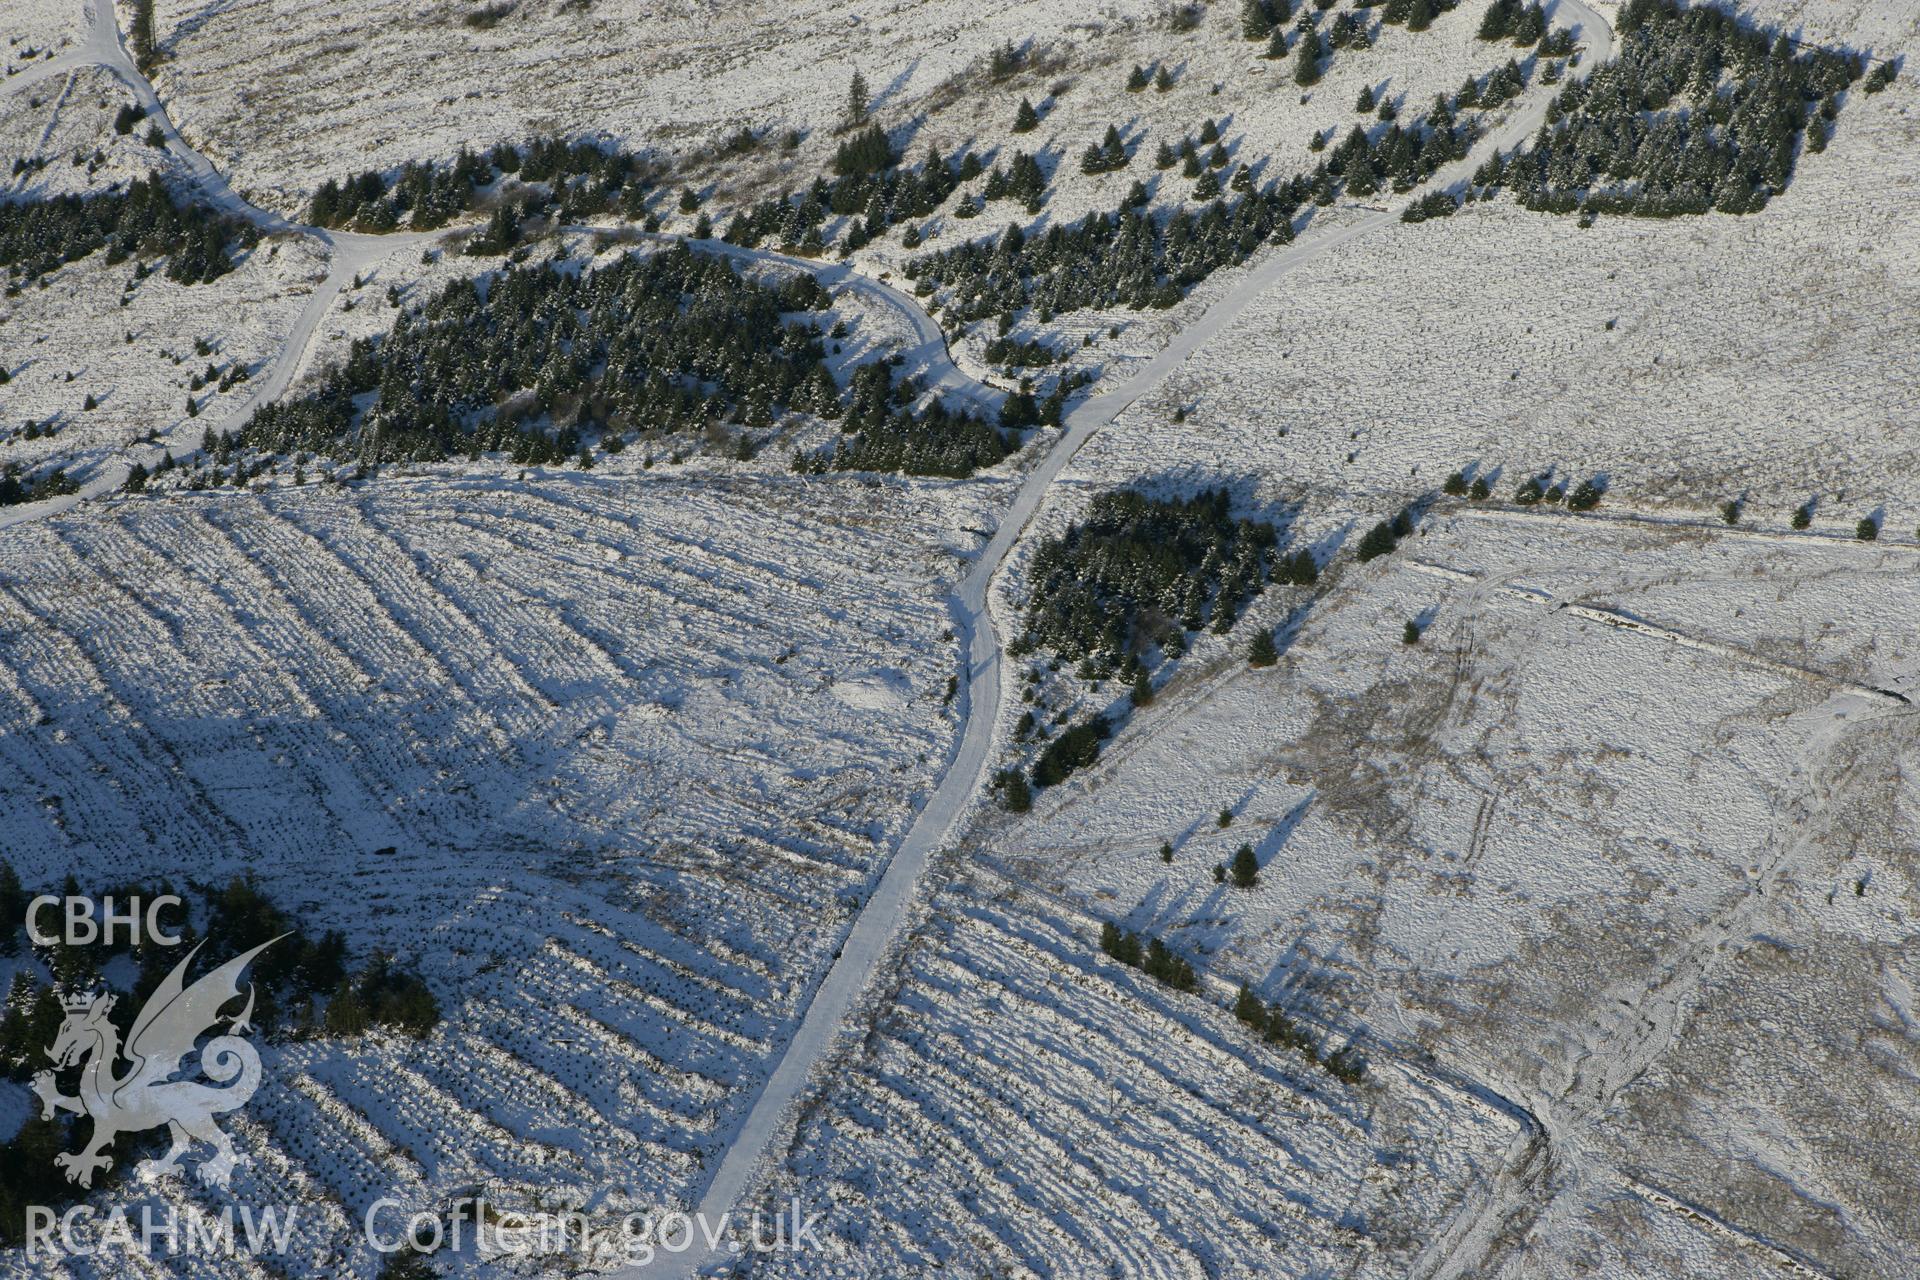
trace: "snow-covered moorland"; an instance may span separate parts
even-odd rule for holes
[[[1634,1235],[1647,1216],[1707,1231],[1670,1202],[1710,1215],[1753,1257],[1727,1274],[1761,1273],[1775,1244],[1842,1274],[1900,1275],[1915,1263],[1908,1201],[1875,1189],[1918,1176],[1905,1137],[1920,1120],[1900,1088],[1913,1052],[1906,942],[1914,909],[1904,743],[1920,641],[1904,623],[1916,550],[1816,532],[1792,533],[1462,504],[1437,509],[1397,551],[1325,583],[1276,667],[1253,670],[1237,654],[1190,666],[1118,732],[1098,763],[980,834],[981,857],[1274,995],[1305,981],[1384,1047],[1434,1056],[1532,1111],[1546,1135],[1547,1165],[1510,1170],[1485,1212],[1507,1230],[1433,1242],[1451,1262],[1487,1275],[1573,1275],[1602,1257],[1610,1274],[1673,1275]],[[1254,888],[1219,884],[1211,870],[1248,843],[1260,868]],[[1833,625],[1859,608],[1880,621],[1870,632]],[[1248,621],[1277,621],[1263,603]]]
[[[714,1263],[732,1275],[910,1275],[1903,1276],[1915,1270],[1911,770],[1917,486],[1901,445],[1912,397],[1914,83],[1811,50],[1900,58],[1915,16],[1894,3],[1749,4],[1783,38],[1699,46],[1680,83],[1607,97],[1530,188],[1479,165],[1495,142],[1543,148],[1554,87],[1591,76],[1652,9],[1556,4],[1557,53],[1477,38],[1487,3],[1299,6],[1274,44],[1345,32],[1324,70],[1248,35],[1276,6],[812,4],[779,12],[586,0],[153,3],[152,85],[118,45],[148,6],[0,4],[10,201],[106,191],[155,172],[182,201],[238,221],[204,282],[205,230],[129,261],[104,238],[19,253],[0,315],[0,462],[83,472],[86,502],[8,509],[0,540],[0,834],[27,884],[253,876],[283,909],[422,973],[445,1018],[427,1037],[277,1038],[260,1095],[231,1126],[251,1162],[226,1194],[145,1178],[93,1193],[102,1206],[296,1199],[314,1209],[289,1256],[243,1273],[379,1276],[357,1228],[377,1199],[440,1214],[476,1188],[498,1209],[740,1208],[798,1196],[825,1210],[825,1250]],[[1097,381],[1060,424],[959,482],[792,468],[840,435],[831,414],[776,413],[747,393],[750,351],[666,353],[678,302],[618,333],[570,291],[440,338],[433,360],[332,374],[420,302],[521,268],[606,269],[710,218],[714,232],[790,187],[766,248],[828,245],[814,265],[729,249],[762,282],[813,271],[834,297],[798,290],[837,390],[897,352],[901,372],[993,413],[1031,341]],[[324,182],[540,135],[647,152],[639,184],[596,194],[493,170],[447,223],[293,227]],[[987,179],[974,169],[846,255],[850,209],[801,227],[801,192],[885,128],[912,180],[929,147],[991,167],[1036,152],[1045,189],[971,210]],[[1203,210],[1213,175],[1255,231],[1140,253],[1121,304],[1085,306],[1024,249],[1090,212]],[[1222,516],[1272,524],[1275,575],[1261,583],[1258,527],[1206,550],[1101,543],[1074,568],[1045,548],[1118,488],[1170,500],[1223,490]],[[1060,611],[1125,651],[1054,659],[1062,624],[1024,641],[1039,586],[1133,558],[1236,597],[1107,623],[1098,600]],[[1733,167],[1680,219],[1580,215],[1565,182],[1644,106],[1664,138],[1707,120],[1719,136],[1609,160],[1613,182]],[[1478,152],[1374,173],[1373,145],[1512,57],[1512,98],[1471,116]],[[537,387],[570,465],[470,450],[454,435]],[[332,391],[328,439],[231,444],[255,405]],[[222,443],[133,496],[111,497],[130,459],[193,449],[206,425]],[[924,257],[1015,221],[998,260],[931,280]],[[369,419],[443,433],[438,450],[380,452]],[[225,1272],[116,1257],[43,1273]],[[1763,83],[1778,110],[1750,130],[1732,102]],[[502,1263],[443,1252],[426,1269],[498,1275]],[[413,385],[394,368],[434,369],[463,390]],[[31,1108],[1,1083],[0,1129]]]
[[[765,134],[770,144],[760,153],[700,172],[727,193],[754,195],[809,182],[841,142],[851,76],[862,74],[876,119],[909,129],[917,149],[1022,147],[1075,165],[1111,122],[1148,141],[1132,172],[1078,184],[1110,207],[1162,140],[1174,141],[1209,117],[1230,117],[1247,140],[1244,159],[1271,156],[1291,167],[1306,157],[1311,132],[1352,122],[1355,97],[1365,84],[1414,106],[1500,64],[1509,53],[1472,40],[1479,17],[1471,5],[1441,16],[1428,32],[1389,27],[1375,49],[1345,51],[1311,93],[1293,84],[1289,62],[1264,58],[1265,42],[1244,40],[1237,5],[1196,7],[1197,25],[1173,22],[1176,10],[1160,3],[1117,3],[1093,11],[1052,0],[1029,0],[981,15],[932,0],[874,6],[832,1],[784,11],[776,24],[752,6],[729,4],[676,11],[619,0],[570,5],[421,6],[379,1],[348,9],[281,0],[215,8],[158,0],[155,32],[165,56],[156,73],[193,139],[268,203],[295,209],[322,180],[417,159],[450,159],[459,148],[546,134],[596,137],[686,161],[745,126]],[[1168,67],[1170,88],[1124,93],[1134,64]],[[1023,69],[996,81],[989,57],[1008,43],[1030,54]],[[1043,109],[1042,127],[1027,136],[1011,132],[1022,96]],[[399,93],[365,94],[347,87],[370,81]],[[792,152],[777,144],[788,129],[803,135]],[[471,21],[476,12],[505,9],[491,25]]]
[[[235,268],[212,280],[188,282],[170,278],[167,259],[143,252],[120,262],[101,249],[44,272],[17,267],[0,312],[0,461],[32,474],[58,466],[79,475],[94,470],[137,441],[167,434],[193,411],[217,422],[238,408],[255,388],[249,379],[265,371],[286,348],[295,319],[328,270],[324,248],[305,238],[274,234],[249,247],[234,245]],[[0,99],[0,154],[17,157],[0,199],[25,205],[68,197],[103,197],[156,177],[172,186],[185,174],[175,154],[146,140],[151,121],[125,118],[135,101],[123,84],[99,68],[78,68]]]
[[[827,1204],[823,1249],[768,1259],[754,1274],[896,1276],[1051,1269],[1061,1275],[1318,1274],[1403,1275],[1428,1231],[1494,1173],[1509,1146],[1525,1139],[1523,1119],[1451,1079],[1377,1056],[1360,1087],[1334,1081],[1295,1051],[1269,1043],[1217,1006],[1218,992],[1176,992],[1099,954],[1095,918],[989,875],[972,875],[942,890],[875,1019],[874,1033],[809,1116],[771,1194],[807,1193]],[[1306,1000],[1288,1002],[1304,1018]]]
[[[447,1021],[430,1040],[287,1047],[244,1132],[264,1178],[295,1177],[333,1224],[303,1246],[310,1266],[345,1249],[345,1266],[369,1275],[358,1217],[382,1195],[434,1209],[457,1188],[483,1182],[501,1207],[588,1204],[605,1213],[685,1204],[859,896],[951,746],[944,594],[966,509],[854,480],[656,480],[641,487],[572,472],[535,483],[440,480],[137,500],[0,534],[8,859],[30,885],[82,868],[97,882],[174,877],[212,883],[245,871],[310,930],[342,928],[356,952],[394,949],[438,991]]]

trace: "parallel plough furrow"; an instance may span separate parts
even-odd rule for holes
[[[283,1070],[267,1077],[249,1105],[250,1115],[272,1132],[279,1147],[321,1181],[357,1220],[376,1200],[389,1195],[414,1203],[426,1194],[417,1161],[394,1145],[358,1112],[333,1094],[324,1084],[296,1070]]]
[[[517,764],[516,731],[536,732],[539,723],[516,715],[508,728],[500,713],[525,705],[521,698],[504,699],[483,707],[470,683],[477,665],[458,647],[441,647],[416,633],[393,607],[392,592],[406,592],[408,584],[396,581],[376,564],[370,573],[287,514],[296,508],[267,504],[256,509],[259,519],[226,526],[244,544],[259,530],[274,529],[272,536],[293,544],[253,550],[268,571],[278,578],[289,602],[315,626],[325,625],[335,641],[355,654],[357,664],[386,687],[400,681],[436,700],[449,699],[459,709],[448,708],[449,727],[471,717],[504,758]],[[463,680],[450,664],[456,663],[470,675]]]
[[[434,583],[397,544],[361,519],[354,508],[303,503],[269,504],[266,510],[309,535],[310,545],[362,583],[392,628],[404,634],[418,651],[434,655],[440,672],[448,677],[476,707],[487,706],[508,734],[517,738],[539,733],[551,722],[553,703],[525,680],[474,620],[446,601]]]
[[[617,1063],[583,1063],[572,1022],[556,1013],[525,1002],[512,1006],[485,1000],[468,1002],[467,1015],[488,1027],[487,1039],[474,1041],[497,1067],[502,1057],[513,1058],[532,1077],[543,1079],[551,1104],[544,1099],[533,1105],[536,1115],[551,1110],[556,1123],[565,1115],[568,1126],[589,1142],[596,1163],[622,1169],[643,1166],[653,1174],[683,1176],[693,1165],[692,1157],[665,1139],[674,1132],[672,1117],[656,1108],[644,1108]],[[643,1114],[658,1136],[634,1130],[628,1121]]]
[[[616,993],[665,1022],[673,1024],[695,1038],[756,1055],[765,1051],[765,1041],[720,1024],[705,1015],[682,1007],[671,1000],[615,978],[591,960],[549,939],[541,952],[586,979],[586,990]],[[518,976],[517,984],[524,990],[538,990],[557,995],[578,995],[579,989],[569,984],[560,983],[552,972],[528,965]],[[716,1051],[712,1056],[723,1061],[727,1056]]]
[[[87,786],[77,779],[69,791],[75,803],[97,808],[87,818],[106,832],[118,825],[118,838],[106,847],[125,847],[128,828],[149,833],[168,832],[171,859],[206,866],[221,866],[239,834],[169,745],[120,694],[88,649],[100,628],[89,625],[68,630],[57,611],[68,592],[42,600],[32,585],[21,583],[12,591],[0,584],[0,607],[34,619],[32,624],[0,641],[5,646],[4,663],[12,668],[33,701],[49,708],[54,724],[38,727],[86,757]],[[189,790],[191,803],[183,813],[178,805],[180,788]]]
[[[378,699],[385,676],[363,656],[354,656],[297,604],[291,589],[296,578],[315,591],[324,589],[294,556],[262,555],[259,523],[228,525],[208,518],[206,510],[193,510],[174,521],[146,520],[135,526],[136,533],[186,571],[202,578],[252,641],[268,654],[280,679],[299,682],[308,698],[323,709],[327,726],[350,726],[366,712],[370,695]],[[381,797],[381,808],[397,787],[424,786],[434,771],[412,734],[362,734],[352,739],[353,749],[337,752],[371,797]],[[454,749],[454,741],[444,737],[435,741],[441,751]]]
[[[1090,1263],[1133,1259],[1134,1267],[1123,1274],[1197,1275],[1193,1258],[1155,1226],[1156,1214],[1166,1216],[1169,1206],[1148,1198],[1148,1193],[1119,1186],[1085,1156],[1078,1142],[1065,1142],[1034,1124],[1035,1116],[1013,1107],[937,1060],[908,1051],[910,1062],[869,1077],[913,1112],[923,1129],[906,1144],[914,1152],[941,1147],[961,1151],[970,1176],[962,1185],[988,1188],[976,1209],[1022,1243],[1023,1263],[1041,1268],[1058,1259],[1060,1274],[1073,1275]],[[1174,1265],[1174,1252],[1186,1265]]]

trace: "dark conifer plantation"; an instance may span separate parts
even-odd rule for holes
[[[45,200],[0,202],[0,261],[15,284],[30,282],[105,247],[112,263],[133,256],[167,256],[166,278],[188,285],[210,281],[234,269],[234,255],[258,243],[258,234],[252,225],[196,205],[178,203],[157,177],[132,181],[126,191],[87,196],[68,195]]]
[[[372,463],[502,451],[524,465],[559,465],[582,455],[582,433],[634,425],[671,432],[727,423],[766,428],[783,409],[839,420],[848,437],[828,454],[797,459],[799,470],[859,469],[962,477],[1018,448],[1018,434],[936,403],[915,413],[913,385],[895,382],[884,362],[861,366],[844,396],[828,370],[818,329],[784,320],[783,314],[824,309],[831,299],[811,276],[796,276],[778,287],[742,278],[727,259],[680,246],[630,255],[586,273],[546,263],[452,283],[423,307],[400,312],[389,335],[356,341],[346,362],[311,394],[259,408],[235,444],[273,453],[305,452]]]
[[[437,229],[474,206],[483,193],[506,176],[545,187],[562,221],[578,221],[613,210],[638,217],[658,176],[654,162],[642,155],[603,148],[590,141],[542,137],[521,146],[503,142],[480,154],[464,148],[449,162],[409,162],[392,174],[372,169],[344,180],[327,179],[315,193],[308,211],[313,224],[385,232],[405,225],[417,230]]]
[[[1032,770],[1032,786],[1039,787],[1056,785],[1078,770],[1097,761],[1101,745],[1112,734],[1112,726],[1104,716],[1096,716],[1063,732],[1042,751]]]
[[[1225,490],[1210,491],[1183,501],[1156,500],[1128,489],[1097,496],[1083,521],[1039,546],[1032,565],[1033,597],[1020,650],[1045,646],[1073,659],[1100,656],[1114,663],[1141,639],[1143,629],[1156,622],[1197,630],[1209,617],[1234,619],[1245,602],[1264,588],[1275,540],[1272,524],[1232,517]]]
[[[890,150],[888,163],[878,170],[866,167],[879,153],[848,156],[849,171],[832,180],[818,179],[803,192],[788,191],[765,198],[733,215],[722,237],[729,243],[756,248],[773,239],[783,250],[798,251],[811,235],[824,245],[823,225],[828,216],[854,216],[843,241],[845,249],[857,249],[898,223],[931,216],[956,189],[984,173],[980,159],[969,152],[952,165],[932,149],[919,166],[904,169]],[[1046,184],[1034,159],[1024,153],[1016,153],[1012,162],[1020,190],[1010,193],[1008,174],[998,167],[987,177],[983,194],[989,202],[1014,193],[1036,203]]]
[[[828,297],[810,276],[776,288],[745,280],[726,260],[678,246],[657,253],[629,255],[590,272],[510,266],[494,276],[452,283],[422,308],[401,312],[388,336],[356,341],[345,364],[309,396],[260,408],[244,432],[243,443],[270,452],[306,451],[370,461],[441,459],[475,449],[510,449],[521,462],[561,461],[578,453],[578,436],[522,432],[512,413],[496,409],[516,397],[528,417],[554,414],[603,423],[615,414],[648,425],[684,426],[730,418],[763,426],[777,406],[834,416],[839,410],[839,394],[823,363],[820,339],[813,327],[782,322],[781,313],[821,308]],[[353,398],[369,393],[373,403],[357,414]]]
[[[1825,126],[1815,113],[1832,114],[1837,96],[1862,73],[1854,58],[1824,49],[1800,51],[1783,35],[1713,7],[1683,7],[1675,0],[1631,0],[1619,18],[1620,53],[1585,80],[1570,81],[1549,108],[1549,124],[1537,139],[1504,164],[1492,163],[1479,176],[1484,185],[1507,185],[1529,209],[1666,217],[1718,211],[1734,213],[1756,212],[1790,184],[1800,140],[1813,122],[1824,144]]]
[[[898,471],[906,474],[963,477],[1001,460],[1019,446],[1019,435],[964,413],[952,411],[937,401],[916,414],[900,400],[904,392],[911,400],[911,386],[891,383],[889,370],[882,364],[868,364],[857,370],[848,391],[841,427],[848,437],[816,465],[843,470]]]
[[[840,176],[877,174],[891,168],[899,161],[886,132],[876,123],[859,131],[837,148],[832,164],[833,171]]]
[[[78,485],[61,468],[34,475],[25,474],[18,463],[7,463],[0,471],[0,508],[70,494],[78,491]]]
[[[962,319],[980,319],[1033,305],[1055,314],[1082,308],[1167,307],[1179,301],[1184,289],[1223,265],[1240,262],[1266,239],[1291,240],[1290,216],[1298,201],[1288,194],[1247,196],[1230,206],[1218,202],[1198,211],[1182,210],[1165,217],[1125,204],[1115,213],[1093,215],[1069,225],[1056,224],[1031,241],[1014,226],[995,239],[974,241],[909,263],[911,277],[952,289],[952,309]]]

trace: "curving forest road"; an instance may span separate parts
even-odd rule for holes
[[[778,1151],[816,1069],[857,1029],[850,1018],[909,919],[912,900],[933,855],[957,833],[984,788],[1009,675],[989,606],[991,584],[1066,465],[1093,435],[1158,386],[1286,275],[1398,220],[1404,202],[1326,229],[1309,228],[1297,241],[1258,260],[1161,351],[1117,387],[1079,402],[1064,418],[1060,438],[1029,472],[993,535],[953,594],[950,606],[964,661],[956,704],[964,728],[935,790],[888,862],[843,938],[835,961],[808,995],[798,1027],[728,1143],[698,1207],[712,1224],[741,1205]],[[79,49],[32,70],[4,87],[15,89],[91,65],[104,66],[126,83],[160,127],[203,200],[268,231],[313,235],[334,251],[329,273],[299,315],[280,354],[248,400],[212,430],[236,426],[291,385],[321,320],[345,281],[394,250],[443,234],[354,235],[299,225],[247,203],[209,162],[185,143],[147,78],[135,66],[115,21],[111,0],[86,0],[88,34]],[[741,261],[776,263],[813,272],[828,288],[854,291],[905,316],[917,338],[909,358],[928,386],[991,413],[1001,394],[955,367],[939,325],[908,295],[843,265],[832,265],[707,240],[698,246]],[[1547,96],[1535,92],[1466,158],[1442,170],[1421,192],[1459,186],[1492,149],[1508,150],[1532,135],[1545,119]],[[1555,0],[1550,11],[1556,25],[1573,28],[1583,46],[1579,76],[1613,55],[1613,31],[1583,0]],[[0,517],[0,528],[49,515],[120,488],[128,468],[120,464],[100,467],[78,494],[13,509]],[[618,1274],[686,1277],[728,1259],[726,1252],[694,1250]],[[1452,1274],[1460,1263],[1459,1240],[1450,1238],[1433,1268]],[[182,436],[183,423],[167,443],[197,448],[201,435]],[[1459,1223],[1462,1238],[1481,1234],[1479,1222]]]
[[[85,501],[114,493],[123,486],[133,460],[152,464],[168,449],[178,456],[198,449],[208,432],[234,430],[246,422],[257,406],[277,400],[292,383],[323,317],[347,282],[389,254],[443,233],[355,234],[301,225],[245,201],[218,170],[184,140],[147,77],[136,67],[118,25],[112,0],[83,0],[87,33],[78,48],[0,86],[13,93],[57,75],[69,75],[88,67],[104,68],[126,85],[164,135],[166,151],[182,165],[197,199],[227,214],[252,223],[263,232],[310,235],[330,248],[329,270],[295,320],[278,356],[239,406],[218,422],[200,424],[197,419],[178,423],[158,444],[128,448],[125,460],[98,466],[73,494],[0,510],[0,529],[66,511]]]

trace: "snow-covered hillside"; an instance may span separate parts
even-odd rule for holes
[[[4,11],[5,19],[4,35],[0,35],[0,74],[4,76],[3,84],[17,76],[29,77],[40,67],[68,51],[81,34],[82,24],[77,6],[55,4],[9,3]]]
[[[510,1263],[459,1249],[387,1267],[361,1229],[381,1199],[446,1220],[476,1190],[498,1211],[820,1210],[822,1248],[730,1258],[722,1241],[648,1275],[823,1276],[1905,1277],[1920,1269],[1911,717],[1920,691],[1920,473],[1908,462],[1920,246],[1907,206],[1920,169],[1915,12],[1889,0],[1751,0],[1739,11],[1782,37],[1643,40],[1648,4],[1550,5],[1558,45],[1479,37],[1490,2],[950,3],[650,6],[634,0],[0,1],[1,306],[0,855],[28,888],[172,881],[198,892],[244,873],[303,927],[421,974],[444,1015],[429,1034],[274,1034],[259,1095],[228,1126],[248,1163],[226,1191],[144,1175],[90,1193],[99,1208],[295,1201],[311,1212],[282,1258],[0,1260],[28,1276],[574,1274],[615,1260],[564,1253]],[[981,415],[966,466],[911,479],[834,452],[858,431],[926,432],[938,398]],[[1165,541],[1068,535],[1118,489],[1187,513]],[[1712,187],[1684,216],[1620,190],[1661,165]],[[1589,115],[1558,91],[1637,49],[1634,85]],[[0,1131],[21,1133],[41,1045],[13,1039]],[[431,222],[383,199],[478,152]],[[1069,655],[1033,619],[1071,589],[1096,644]],[[1132,609],[1124,591],[1168,573],[1202,585],[1183,608]],[[1019,151],[1037,154],[1044,190],[974,204]],[[647,273],[706,235],[741,275]],[[623,149],[535,175],[533,138]],[[82,485],[50,504],[15,501],[59,467]],[[714,324],[713,297],[761,310],[750,327]],[[935,266],[931,254],[988,236],[999,248]],[[1172,502],[1224,491],[1210,527]],[[342,211],[314,193],[373,170]],[[1533,180],[1484,163],[1521,147]],[[1112,126],[1124,155],[1082,165]],[[1650,120],[1661,146],[1610,146]],[[1297,52],[1332,31],[1324,70]]]
[[[1336,1083],[1295,1051],[1264,1043],[1202,993],[1178,993],[1099,954],[1091,919],[990,876],[967,878],[939,894],[867,1043],[809,1118],[772,1194],[804,1193],[828,1205],[824,1250],[768,1259],[754,1274],[887,1276],[1022,1273],[1044,1261],[1060,1275],[1129,1274],[1404,1275],[1431,1224],[1460,1206],[1525,1136],[1521,1120],[1451,1082],[1380,1056],[1360,1089]],[[1301,990],[1289,1004],[1311,1006]]]
[[[251,375],[264,371],[282,351],[294,319],[326,271],[326,262],[308,241],[290,238],[265,241],[237,270],[210,284],[182,285],[155,273],[135,282],[135,263],[108,265],[97,255],[65,268],[10,301],[0,327],[0,356],[9,366],[4,443],[0,443],[0,459],[32,468],[47,465],[86,469],[115,456],[126,446],[186,421],[188,398],[213,422],[240,406],[252,390],[244,380],[221,387],[221,378],[237,368]],[[103,327],[111,325],[119,340],[106,339]],[[208,367],[215,368],[215,378],[203,381]]]
[[[237,252],[236,268],[214,280],[189,284],[169,278],[146,254],[121,262],[99,251],[17,282],[0,303],[0,365],[8,375],[0,401],[0,464],[16,464],[30,473],[58,466],[78,475],[98,472],[139,440],[167,438],[189,420],[188,400],[203,422],[218,423],[242,407],[289,346],[297,318],[328,273],[326,248],[307,237],[279,234]],[[104,195],[156,177],[176,188],[188,175],[179,155],[149,142],[150,119],[118,120],[136,101],[125,85],[102,68],[79,67],[0,98],[0,154],[17,157],[0,199],[22,203]]]
[[[984,856],[1107,917],[1164,937],[1211,966],[1279,990],[1302,971],[1337,990],[1360,1026],[1429,1051],[1534,1110],[1554,1144],[1556,1171],[1512,1192],[1534,1231],[1481,1241],[1477,1275],[1574,1275],[1586,1259],[1613,1254],[1609,1274],[1672,1274],[1634,1252],[1616,1202],[1661,1192],[1850,1274],[1897,1275],[1914,1266],[1915,1227],[1901,1200],[1877,1195],[1880,1178],[1920,1176],[1901,1137],[1917,1119],[1899,1095],[1912,1047],[1907,1009],[1912,833],[1900,787],[1916,648],[1903,619],[1916,551],[1836,537],[1460,506],[1436,512],[1390,558],[1352,569],[1312,608],[1279,666],[1262,672],[1233,657],[1175,680],[1114,739],[1098,764],[982,836]],[[1250,840],[1262,869],[1253,890],[1217,885],[1210,869]],[[1869,632],[1833,623],[1862,613],[1880,620]],[[1863,1107],[1879,1117],[1871,1135],[1857,1125]]]
[[[1505,203],[1473,205],[1447,221],[1392,228],[1370,238],[1364,252],[1327,256],[1260,300],[1229,334],[1129,419],[1134,429],[1097,440],[1082,465],[1112,478],[1203,463],[1227,473],[1261,471],[1332,494],[1364,495],[1382,507],[1436,485],[1459,466],[1499,473],[1502,494],[1548,467],[1576,477],[1606,473],[1623,499],[1710,509],[1728,498],[1751,494],[1757,514],[1783,524],[1792,507],[1819,493],[1851,520],[1886,501],[1894,526],[1907,533],[1920,523],[1920,480],[1903,437],[1920,397],[1905,351],[1920,290],[1920,243],[1904,208],[1915,180],[1920,96],[1905,79],[1884,94],[1852,101],[1828,151],[1806,161],[1789,194],[1759,219],[1717,214],[1681,220],[1602,219],[1588,231]]]
[[[138,500],[0,535],[8,858],[30,884],[82,867],[96,878],[220,880],[246,869],[309,929],[343,928],[356,949],[392,948],[420,968],[448,1008],[448,1024],[427,1043],[289,1049],[254,1108],[248,1142],[269,1170],[286,1162],[349,1227],[383,1194],[435,1209],[455,1188],[484,1181],[500,1203],[599,1202],[607,1213],[684,1203],[871,876],[951,746],[943,588],[958,562],[960,508],[856,481],[623,482],[572,473],[519,482],[434,480]],[[344,1236],[313,1241],[315,1259],[349,1245]]]
[[[1470,6],[1444,16],[1426,33],[1389,28],[1380,46],[1350,52],[1309,95],[1293,85],[1286,60],[1265,60],[1263,43],[1244,40],[1234,5],[1206,7],[1196,28],[1177,29],[1163,3],[1115,3],[1092,11],[1053,0],[1029,0],[984,13],[933,0],[878,6],[832,2],[785,10],[776,24],[750,5],[722,4],[667,9],[620,0],[514,5],[491,26],[472,26],[472,15],[499,6],[366,3],[348,9],[283,0],[207,8],[163,0],[155,8],[164,61],[158,79],[189,135],[248,189],[290,208],[327,177],[544,133],[596,136],[685,158],[745,126],[764,132],[802,131],[799,148],[703,171],[725,191],[760,195],[780,184],[805,185],[834,151],[854,71],[865,77],[877,119],[912,127],[915,149],[1018,146],[1066,157],[1067,170],[1111,122],[1148,139],[1147,151],[1210,118],[1232,118],[1248,159],[1303,160],[1311,131],[1351,123],[1353,101],[1364,83],[1417,106],[1505,59],[1471,39],[1477,17]],[[1168,66],[1174,83],[1165,91],[1121,92],[1135,63]],[[1001,81],[989,76],[989,55],[1010,42],[1031,52],[1027,68]],[[1043,128],[1026,137],[1010,132],[1022,96],[1045,110]],[[1114,202],[1137,172],[1088,184]],[[376,96],[352,88],[375,82],[390,90]]]

